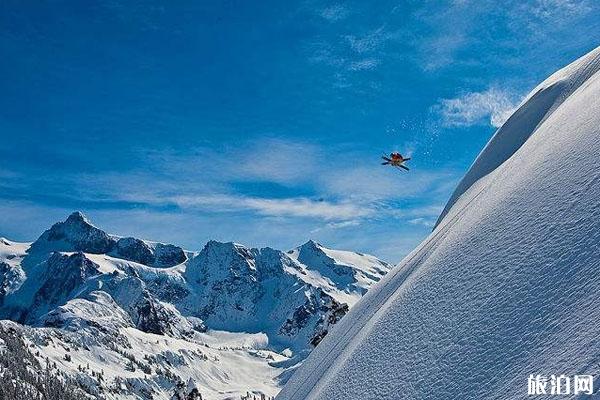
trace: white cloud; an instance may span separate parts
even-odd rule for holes
[[[340,229],[348,227],[356,226],[360,225],[360,221],[358,220],[350,220],[346,221],[336,222],[331,222],[327,224],[327,228],[334,229]]]
[[[297,183],[314,173],[318,163],[319,151],[316,146],[305,143],[286,141],[278,139],[267,139],[235,151],[241,153],[234,158],[235,162],[227,167],[242,178],[247,178],[283,183]]]
[[[244,203],[251,208],[255,209],[262,214],[274,216],[286,216],[323,218],[327,220],[366,216],[370,214],[371,210],[349,203],[335,203],[314,201],[304,198],[276,199],[270,199],[253,198],[246,199]]]
[[[473,39],[472,31],[479,25],[481,16],[487,9],[487,1],[470,2],[464,1],[455,1],[450,3],[444,2],[425,2],[422,7],[416,10],[413,15],[418,26],[422,26],[428,28],[421,32],[413,33],[410,42],[415,49],[413,57],[420,68],[427,72],[432,72],[467,61],[458,56],[461,50],[471,44]]]
[[[368,87],[369,92],[375,90],[379,83],[364,77],[360,72],[371,71],[396,58],[397,54],[389,51],[390,46],[400,42],[404,38],[399,30],[390,29],[385,24],[377,27],[347,25],[344,29],[345,33],[325,34],[319,35],[305,43],[306,52],[309,62],[330,67],[332,76],[331,85],[338,89],[347,89],[351,88],[358,89]]]
[[[226,212],[243,211],[254,211],[262,215],[277,217],[298,217],[321,218],[325,220],[347,220],[351,218],[364,217],[372,214],[373,210],[356,204],[345,202],[336,203],[324,201],[317,201],[302,197],[277,199],[271,198],[262,198],[220,194],[222,195],[178,196],[156,199],[159,202],[173,203],[183,208],[202,208],[208,211]]]
[[[567,20],[576,17],[583,15],[591,11],[589,1],[585,0],[538,0],[530,5],[530,10],[533,15],[545,21]]]
[[[454,32],[446,34],[422,40],[419,44],[419,51],[423,59],[421,66],[422,69],[429,72],[434,71],[452,64],[455,63],[455,53],[468,43],[468,40],[464,32]]]
[[[320,232],[327,231],[332,231],[361,225],[361,220],[356,219],[352,220],[339,221],[329,222],[323,226],[319,226],[316,228],[311,230],[310,233],[313,234]]]
[[[353,51],[360,54],[375,51],[389,40],[393,39],[396,36],[388,32],[383,26],[370,31],[363,35],[346,35],[345,38]]]
[[[440,204],[435,205],[429,204],[431,205],[425,205],[408,209],[401,209],[393,210],[392,214],[397,218],[408,218],[412,219],[425,218],[437,218],[441,213],[444,207],[444,206]]]
[[[521,100],[512,91],[491,87],[486,90],[481,92],[470,92],[455,98],[449,99],[441,99],[434,108],[441,116],[443,125],[448,126],[468,126],[482,124],[487,122],[492,126],[497,127],[501,126],[510,116],[514,111]]]
[[[349,10],[341,4],[336,4],[329,7],[322,9],[320,13],[321,17],[331,22],[334,22],[345,19],[349,15]]]
[[[408,223],[412,225],[420,225],[430,228],[428,227],[433,227],[435,224],[435,220],[422,217],[418,217],[420,218],[416,218],[408,220]]]
[[[365,160],[368,164],[363,163],[358,165],[324,172],[320,178],[321,180],[319,186],[325,193],[336,197],[350,199],[359,203],[383,203],[410,198],[432,192],[450,180],[454,181],[455,172],[444,170],[434,172],[413,170],[409,173],[391,168],[381,168],[378,157],[372,159]]]
[[[351,62],[348,67],[349,70],[354,71],[372,70],[372,69],[376,68],[379,63],[380,62],[376,59],[370,58],[369,59],[365,59]]]
[[[455,0],[451,2],[422,2],[423,6],[414,12],[413,17],[429,28],[420,33],[415,33],[410,42],[415,47],[416,53],[415,61],[424,71],[433,72],[441,69],[462,66],[483,65],[489,62],[496,64],[510,61],[506,57],[498,58],[496,52],[488,52],[489,49],[499,45],[503,48],[526,48],[541,51],[561,51],[556,47],[569,43],[566,47],[571,49],[576,47],[578,30],[573,28],[580,18],[592,15],[597,9],[598,2],[593,0],[536,0],[503,2],[499,7],[499,2],[488,0]],[[512,57],[522,62],[530,62],[531,51],[526,51]],[[505,24],[511,33],[498,36],[494,29]],[[548,41],[548,37],[555,37],[560,35],[561,40]],[[576,36],[568,41],[571,36]]]
[[[154,176],[158,175],[175,184],[180,183],[182,179],[188,181],[194,181],[194,190],[204,187],[213,191],[218,190],[217,186],[234,181],[265,181],[283,184],[300,184],[313,174],[318,166],[321,151],[319,147],[305,142],[286,140],[275,138],[265,138],[260,140],[240,142],[217,149],[200,147],[188,149],[184,152],[177,152],[169,149],[157,151],[139,151],[145,155],[144,164],[149,166],[139,173],[144,175],[149,167]]]

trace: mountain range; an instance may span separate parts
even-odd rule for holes
[[[274,396],[291,373],[359,299],[390,270],[390,265],[370,255],[329,249],[313,241],[286,252],[268,248],[249,248],[239,244],[209,241],[199,253],[173,245],[108,234],[94,225],[79,211],[46,230],[34,243],[19,243],[0,238],[0,318],[1,332],[22,338],[25,347],[42,368],[48,368],[73,381],[83,397],[159,399],[183,398],[198,392],[206,399],[238,398],[246,392]]]

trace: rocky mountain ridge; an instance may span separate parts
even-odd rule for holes
[[[255,249],[234,243],[208,242],[200,252],[187,251],[178,246],[112,235],[96,227],[80,212],[75,212],[62,222],[56,223],[31,244],[12,242],[4,238],[0,244],[0,317],[26,326],[11,325],[38,346],[52,340],[60,342],[65,338],[83,349],[96,348],[95,356],[82,354],[80,358],[88,363],[103,365],[109,370],[115,367],[102,354],[124,349],[140,347],[131,343],[152,335],[202,346],[208,342],[219,344],[215,337],[235,337],[236,348],[247,356],[258,351],[270,354],[264,373],[285,375],[285,370],[301,361],[325,336],[333,325],[341,319],[360,296],[389,270],[389,265],[371,256],[328,249],[312,241],[286,253],[272,248]],[[162,396],[173,391],[175,383],[165,383],[156,370],[134,385],[133,396],[139,388]],[[170,373],[204,383],[209,387],[228,387],[206,374],[200,380],[191,366],[186,374],[171,365]],[[234,364],[224,368],[226,376],[233,375]],[[271,382],[262,386],[272,390],[278,383],[271,378]],[[38,354],[48,354],[47,347],[39,346]],[[278,357],[284,366],[269,365]],[[95,383],[96,392],[103,386]],[[119,375],[115,372],[111,385]],[[60,343],[64,349],[72,346]]]

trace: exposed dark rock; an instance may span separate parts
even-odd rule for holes
[[[142,240],[130,237],[122,238],[117,241],[116,250],[116,255],[122,258],[132,261],[147,265],[154,263],[155,258],[153,250],[149,245]]]
[[[105,232],[91,224],[81,212],[74,212],[63,222],[56,223],[49,229],[45,231],[31,247],[30,251],[40,250],[61,251],[79,251],[91,253],[101,254],[110,252],[116,246],[116,240]]]
[[[170,310],[158,301],[152,297],[149,293],[145,292],[142,297],[138,302],[135,307],[137,315],[136,327],[145,332],[164,335],[168,335],[176,337],[185,332],[181,332],[177,329],[181,327],[181,317]]]
[[[129,237],[118,239],[114,253],[117,257],[154,267],[170,267],[181,263],[186,260],[186,255],[182,248],[174,245],[158,243],[151,245],[142,240],[134,238]]]
[[[87,278],[98,273],[98,266],[86,257],[82,252],[80,252],[70,255],[55,253],[47,260],[44,275],[44,282],[34,296],[33,305],[32,309],[34,310],[39,307],[50,309],[62,304],[69,298],[69,294],[75,289],[79,287],[85,282]]]
[[[313,336],[309,342],[315,347],[319,344],[328,333],[332,326],[336,324],[340,319],[346,315],[349,310],[348,304],[340,303],[332,299],[331,302],[324,307],[328,309],[321,317],[318,323]]]
[[[4,298],[7,292],[8,275],[12,269],[10,265],[4,262],[0,262],[0,307],[2,306],[4,302]]]
[[[171,244],[167,244],[157,243],[154,248],[155,254],[155,259],[152,266],[159,267],[168,267],[176,265],[184,262],[187,258],[183,249],[177,246]]]

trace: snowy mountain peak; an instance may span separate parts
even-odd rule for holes
[[[246,253],[248,249],[243,245],[237,243],[231,242],[222,242],[214,240],[209,240],[205,245],[202,251],[210,252],[208,251],[225,252],[233,251],[241,254]]]
[[[378,281],[391,269],[391,265],[384,262],[373,256],[360,253],[329,249],[314,240],[309,240],[304,244],[287,252],[288,256],[302,265],[310,266],[310,271],[305,272],[306,280],[315,279],[324,280],[337,300],[345,303],[352,304],[365,293],[371,285]]]
[[[190,262],[186,271],[187,275],[193,279],[221,278],[226,277],[232,274],[237,276],[253,273],[256,269],[254,258],[251,250],[241,245],[230,242],[219,242],[211,239],[204,247]]]
[[[67,224],[84,224],[91,225],[93,226],[84,214],[80,211],[75,211],[69,215],[65,222]]]
[[[180,247],[173,245],[146,241],[131,237],[120,237],[109,234],[93,225],[83,213],[76,211],[69,215],[65,221],[57,223],[47,230],[31,245],[30,252],[40,254],[55,252],[69,252],[80,251],[95,254],[109,254],[116,257],[159,268],[170,267],[184,262],[187,258],[185,251]]]
[[[100,254],[110,252],[116,244],[116,240],[105,232],[91,224],[87,218],[82,213],[77,211],[71,214],[65,221],[54,224],[51,228],[47,230],[32,244],[31,249],[33,251],[39,250],[44,251],[81,251]]]
[[[320,244],[312,239],[309,239],[309,240],[300,246],[298,247],[301,248],[317,248],[322,247],[321,244]]]

